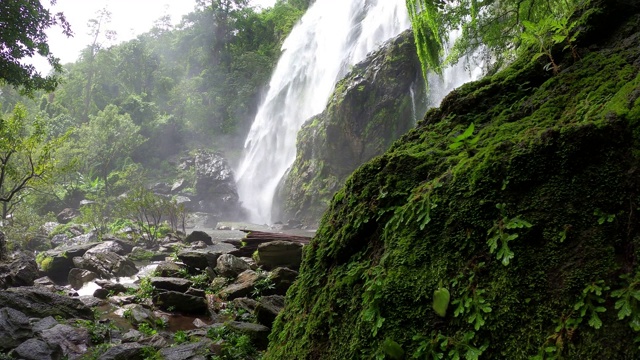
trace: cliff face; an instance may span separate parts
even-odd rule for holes
[[[579,44],[580,58],[556,56],[561,71],[557,76],[543,70],[543,64],[523,59],[495,75],[464,86],[450,94],[438,109],[431,109],[417,127],[395,143],[390,150],[359,168],[335,195],[314,240],[307,246],[298,282],[288,291],[286,308],[275,323],[266,359],[446,358],[527,359],[638,359],[640,351],[634,341],[640,333],[640,276],[637,265],[640,236],[640,18],[629,2],[599,1],[609,10],[590,15]]]
[[[423,113],[426,108],[423,82],[420,76],[420,66],[411,32],[407,31],[368,56],[366,60],[356,65],[344,79],[339,82],[325,111],[307,121],[297,136],[297,158],[280,186],[277,204],[283,204],[274,209],[275,219],[287,220],[294,218],[309,224],[317,223],[335,192],[344,185],[346,178],[360,165],[388,149],[391,144],[415,125],[415,113]]]

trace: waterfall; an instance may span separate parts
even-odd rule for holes
[[[244,207],[249,210],[252,222],[267,223],[272,222],[271,215],[272,201],[279,182],[295,159],[296,149],[296,134],[307,119],[323,111],[334,88],[336,82],[344,76],[352,66],[365,58],[367,54],[386,40],[395,36],[410,26],[404,0],[318,0],[308,10],[285,41],[282,48],[283,52],[270,81],[268,93],[258,112],[245,142],[244,153],[236,173],[239,195]]]

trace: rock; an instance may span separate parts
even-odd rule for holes
[[[298,269],[302,260],[302,251],[303,245],[295,242],[279,241],[272,241],[274,242],[263,243],[258,246],[257,264],[267,270],[274,269],[278,267],[285,267],[293,269]]]
[[[255,299],[248,298],[242,297],[244,298],[237,298],[232,301],[236,309],[242,309],[249,313],[254,313],[255,310],[258,305],[258,303]]]
[[[235,277],[244,271],[250,269],[250,267],[247,263],[233,255],[229,254],[224,254],[218,257],[215,269],[218,274],[225,277]]]
[[[73,289],[77,290],[81,289],[84,284],[93,280],[100,276],[94,272],[87,270],[76,268],[74,268],[69,271],[68,280],[69,284],[71,285]]]
[[[180,292],[184,293],[192,286],[192,282],[186,279],[181,278],[159,277],[151,277],[150,280],[152,286],[157,289],[162,290],[166,290]]]
[[[73,258],[73,262],[76,267],[92,271],[98,274],[100,277],[108,279],[114,277],[127,277],[135,275],[138,271],[134,263],[124,257],[112,252],[91,253],[87,252],[81,258],[77,257]]]
[[[194,269],[204,270],[207,266],[211,266],[212,268],[216,266],[218,257],[223,254],[220,252],[214,252],[206,250],[193,250],[185,249],[178,254],[178,258],[188,267]]]
[[[202,320],[198,318],[196,318],[192,323],[196,328],[201,328],[206,327],[209,325],[206,323]]]
[[[186,237],[184,241],[189,244],[193,243],[197,241],[201,241],[208,245],[213,245],[212,239],[210,235],[209,236],[206,232],[200,231],[193,231]]]
[[[47,344],[46,342],[39,339],[29,339],[21,344],[11,353],[21,359],[28,360],[60,360],[63,356],[62,348],[57,344]]]
[[[224,215],[226,219],[234,220],[239,218],[241,214],[241,208],[237,192],[236,183],[232,169],[227,162],[222,156],[204,151],[199,151],[195,158],[195,169],[196,174],[195,187],[197,195],[196,201],[200,204],[200,211],[218,215]]]
[[[51,234],[56,227],[60,225],[60,223],[56,222],[47,222],[40,227],[40,231],[43,235],[48,236]]]
[[[186,270],[186,266],[172,262],[163,261],[165,262],[160,262],[154,271],[161,277],[178,277],[185,268]]]
[[[35,280],[39,275],[38,267],[32,255],[28,255],[24,253],[17,253],[10,262],[9,264],[0,264],[0,285],[2,288],[23,286],[32,286]]]
[[[120,283],[115,283],[111,281],[107,280],[99,279],[101,280],[96,280],[95,283],[102,288],[115,295],[127,292],[128,288],[124,285]]]
[[[127,295],[123,296],[112,296],[108,298],[109,302],[118,306],[122,306],[130,304],[131,304],[137,301],[135,295]]]
[[[162,309],[168,311],[174,311],[186,313],[192,313],[199,314],[207,311],[207,305],[204,298],[185,294],[173,291],[166,291],[158,293],[153,296],[153,304]]]
[[[133,244],[128,244],[124,241],[106,240],[88,250],[86,253],[90,254],[105,253],[110,252],[115,253],[119,255],[124,256],[131,252],[133,248]]]
[[[98,360],[144,360],[144,352],[145,346],[135,342],[130,343],[125,343],[117,345],[111,347],[105,352],[98,357]]]
[[[79,327],[78,328],[63,324],[59,324],[49,329],[43,330],[41,334],[42,339],[51,347],[60,346],[65,357],[72,359],[79,357],[85,353],[90,343],[90,337],[87,329]]]
[[[204,298],[206,294],[206,291],[201,289],[195,288],[189,288],[185,293],[185,294],[194,296],[198,297],[202,297]]]
[[[299,273],[286,267],[279,267],[270,272],[269,277],[274,285],[274,289],[270,290],[267,289],[263,294],[268,295],[286,295],[286,292],[296,279]]]
[[[33,336],[32,328],[28,317],[20,311],[7,307],[0,308],[0,350],[8,350],[16,347],[26,340]],[[0,307],[4,305],[0,303]]]
[[[58,234],[56,235],[55,235],[51,238],[50,243],[53,248],[55,248],[62,245],[67,243],[69,240],[69,236],[65,234]]]
[[[168,343],[166,339],[160,335],[159,334],[155,334],[150,337],[141,339],[138,343],[148,346],[150,346],[156,349],[160,349],[166,347],[167,347]]]
[[[173,195],[174,194],[180,191],[186,187],[186,183],[184,179],[177,179],[179,180],[175,181],[171,187],[170,191]]]
[[[57,320],[51,316],[49,316],[35,322],[33,325],[32,329],[34,333],[34,334],[38,334],[45,330],[49,329],[59,324]]]
[[[156,317],[152,311],[146,308],[139,304],[129,304],[123,306],[124,312],[124,316],[130,321],[132,325],[138,325],[142,323],[147,323],[155,327]]]
[[[79,296],[78,298],[82,303],[91,308],[94,308],[102,305],[106,303],[105,302],[104,299],[101,299],[97,297],[89,295],[82,295],[84,296]]]
[[[99,299],[101,299],[103,300],[108,298],[110,294],[109,290],[107,290],[103,288],[99,288],[94,291],[93,296]]]
[[[72,258],[83,256],[89,249],[96,245],[95,243],[81,245],[60,247],[53,250],[49,250],[38,256],[42,256],[43,260],[40,264],[40,269],[43,273],[45,275],[51,278],[56,284],[65,284],[68,280],[68,275],[70,270],[75,267]],[[51,258],[51,260],[47,260],[46,267],[42,266],[47,258]]]
[[[225,323],[228,329],[232,331],[241,335],[247,335],[258,350],[263,350],[267,348],[268,342],[268,337],[270,332],[269,328],[263,325],[251,323],[242,322],[234,321],[229,322]]]
[[[278,315],[284,307],[284,297],[279,295],[272,295],[270,296],[263,296],[259,299],[256,307],[254,313],[258,322],[259,323],[266,326],[270,328]]]
[[[37,235],[25,241],[23,246],[24,250],[32,252],[35,251],[45,251],[51,249],[52,245],[48,237],[43,235]]]
[[[77,210],[70,208],[66,208],[57,214],[56,218],[58,222],[62,224],[66,224],[79,215],[79,213]]]
[[[65,244],[67,246],[76,246],[94,243],[99,241],[99,240],[95,232],[94,233],[93,231],[88,233],[79,235],[72,238],[68,240]]]
[[[216,353],[213,341],[205,338],[199,341],[199,342],[182,344],[162,349],[160,352],[162,359],[167,360],[206,360],[208,354]]]
[[[59,286],[54,283],[49,277],[45,276],[46,277],[42,277],[35,280],[33,286],[36,287],[40,287],[53,291],[58,290],[54,288],[59,287]]]
[[[122,343],[127,343],[136,342],[143,338],[143,334],[139,331],[134,329],[130,329],[129,331],[122,336]]]
[[[31,317],[42,318],[49,316],[60,316],[64,318],[72,318],[93,319],[93,313],[90,308],[83,304],[79,299],[61,295],[38,287],[21,287],[19,288],[11,288],[4,291],[0,291],[0,306],[16,309]]]
[[[259,279],[259,275],[255,271],[251,270],[246,270],[238,276],[235,282],[228,286],[222,289],[219,293],[221,297],[228,300],[232,300],[236,298],[245,297],[251,294],[254,290],[256,281]]]

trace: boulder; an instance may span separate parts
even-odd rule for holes
[[[124,312],[124,317],[130,321],[132,325],[138,325],[142,323],[147,323],[151,325],[155,325],[156,317],[152,311],[146,308],[139,304],[128,304],[123,306]]]
[[[185,179],[179,179],[173,183],[170,190],[172,194],[176,193],[180,191],[186,187],[186,184]]]
[[[200,231],[192,231],[184,240],[185,242],[190,244],[199,241],[201,241],[208,245],[213,245],[212,239],[210,235],[209,236],[206,232]]]
[[[61,224],[57,222],[47,222],[40,227],[40,231],[43,235],[48,236],[52,233],[55,228]]]
[[[135,329],[130,329],[128,332],[123,335],[121,340],[123,344],[124,343],[138,342],[139,340],[143,338],[143,334],[139,331]]]
[[[209,266],[213,268],[216,266],[218,257],[222,255],[222,252],[217,252],[206,250],[199,250],[185,249],[178,254],[178,258],[189,268],[203,270]]]
[[[79,215],[79,213],[77,210],[70,208],[66,208],[56,215],[56,217],[57,221],[62,224],[66,224]]]
[[[285,267],[293,269],[298,269],[302,260],[302,251],[303,245],[295,242],[281,241],[272,241],[274,242],[263,243],[258,246],[257,264],[265,269],[270,270],[279,267]]]
[[[88,250],[97,245],[97,243],[90,243],[81,245],[60,247],[53,250],[49,250],[38,256],[43,259],[39,265],[42,272],[56,283],[59,284],[65,284],[68,280],[68,275],[70,270],[75,267],[72,259],[75,257],[82,257]]]
[[[286,267],[279,267],[271,271],[269,276],[274,286],[274,288],[270,290],[268,289],[263,292],[263,294],[268,295],[285,295],[287,291],[296,279],[299,273]]]
[[[62,348],[57,344],[49,344],[42,340],[33,338],[24,342],[12,351],[13,356],[25,360],[57,360],[62,359],[63,355]]]
[[[39,334],[43,331],[51,328],[59,324],[59,323],[56,319],[51,316],[46,317],[39,320],[34,323],[32,329],[34,334],[38,335]]]
[[[112,239],[108,240],[105,240],[97,245],[88,250],[87,253],[95,254],[100,253],[112,252],[122,256],[129,254],[133,250],[134,245],[126,241],[117,239]]]
[[[208,354],[216,353],[216,347],[210,339],[206,338],[194,343],[187,343],[166,348],[159,351],[163,360],[205,360]]]
[[[16,347],[26,340],[33,336],[32,327],[27,316],[23,312],[7,307],[0,308],[0,350],[8,350]]]
[[[263,296],[259,299],[256,307],[254,313],[258,322],[259,323],[266,326],[270,328],[278,315],[284,307],[284,297],[279,295],[272,295],[270,296]]]
[[[257,349],[262,350],[266,349],[268,344],[268,337],[270,332],[269,328],[263,325],[252,323],[241,322],[235,321],[230,321],[225,324],[229,330],[238,334],[243,335],[247,335],[251,340],[254,345]]]
[[[111,347],[105,352],[98,357],[98,360],[144,360],[144,352],[145,346],[135,342],[125,343],[117,345]]]
[[[126,293],[128,288],[124,285],[120,283],[115,283],[111,281],[102,279],[100,279],[95,281],[96,284],[110,293],[114,295],[116,295],[122,293]]]
[[[75,246],[88,244],[98,242],[99,240],[96,233],[92,231],[88,233],[75,236],[75,237],[68,239],[66,243],[64,244],[67,246]]]
[[[78,298],[82,303],[91,308],[94,308],[105,304],[104,300],[91,295],[84,295],[82,296],[78,296]]]
[[[62,245],[67,243],[70,237],[66,234],[58,234],[56,235],[55,235],[51,238],[50,243],[53,248],[55,248]]]
[[[0,288],[24,286],[31,286],[34,284],[34,280],[39,277],[39,271],[34,257],[25,253],[17,253],[9,263],[0,264]]]
[[[41,334],[42,339],[51,347],[55,348],[58,345],[61,349],[63,354],[66,358],[73,359],[80,357],[86,352],[91,342],[88,329],[80,327],[74,327],[63,324],[59,324],[49,329],[43,330]]]
[[[186,266],[172,262],[166,261],[159,263],[155,270],[156,274],[161,277],[178,277],[183,269],[186,269]]]
[[[242,309],[249,313],[253,314],[255,310],[259,303],[255,300],[250,298],[242,297],[244,298],[237,298],[232,301],[232,302],[236,309]]]
[[[135,275],[138,271],[134,263],[130,260],[113,252],[105,252],[91,253],[87,252],[81,257],[77,257],[73,258],[73,262],[76,267],[92,271],[98,274],[100,277],[108,279],[114,277],[127,277]]]
[[[235,277],[244,271],[250,269],[249,264],[233,255],[229,254],[224,254],[219,256],[217,260],[215,269],[218,274],[225,277]]]
[[[183,293],[187,291],[191,286],[192,282],[188,280],[183,278],[169,277],[151,277],[150,282],[153,287],[159,290],[166,290],[179,292]]]
[[[233,171],[226,160],[221,155],[204,151],[200,151],[196,154],[195,161],[195,170],[196,174],[195,187],[197,195],[196,202],[200,203],[200,210],[204,212],[218,215],[233,220],[239,218],[241,213],[241,209],[234,176]]]
[[[77,290],[81,289],[84,284],[93,280],[100,276],[94,272],[87,270],[76,268],[72,268],[69,272],[68,278],[68,282],[73,289]]]
[[[164,310],[199,314],[207,311],[207,304],[204,298],[185,294],[173,291],[163,291],[154,295],[152,299],[154,305]]]
[[[242,297],[245,297],[249,295],[253,292],[256,283],[260,277],[255,271],[251,270],[246,270],[238,276],[235,282],[228,286],[227,286],[220,291],[219,294],[223,299],[231,300]]]
[[[49,316],[60,316],[64,318],[74,318],[93,319],[93,313],[90,308],[83,304],[79,299],[61,295],[39,287],[22,287],[18,288],[11,288],[4,291],[0,291],[0,307],[9,307],[21,311],[30,317],[43,318]]]

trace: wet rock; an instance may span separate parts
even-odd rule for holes
[[[135,275],[138,271],[134,263],[130,260],[113,252],[95,253],[86,252],[81,258],[77,257],[73,258],[73,262],[76,267],[92,271],[98,274],[100,277],[108,279],[114,277],[127,277]]]
[[[299,273],[295,271],[288,268],[279,267],[271,271],[269,276],[272,282],[273,282],[274,288],[270,290],[269,289],[265,290],[264,294],[269,295],[286,295],[286,292],[296,279]]]
[[[40,262],[40,270],[42,270],[43,274],[51,278],[56,284],[65,284],[68,280],[68,275],[70,270],[75,267],[72,259],[75,257],[82,257],[88,250],[96,245],[95,243],[88,244],[73,246],[66,246],[44,252],[42,256],[45,259],[50,258],[50,260],[46,260],[46,265],[45,267],[45,261]]]
[[[0,350],[8,350],[16,347],[26,340],[32,337],[33,333],[29,318],[22,312],[12,308],[4,307],[0,309]]]
[[[111,293],[107,290],[103,288],[99,288],[94,291],[93,296],[99,299],[101,299],[103,300],[108,298],[110,294]]]
[[[96,284],[102,288],[115,295],[123,293],[127,293],[128,287],[120,283],[113,282],[108,280],[107,280],[100,279],[95,281]]]
[[[271,242],[265,243],[259,245],[258,248],[257,264],[265,269],[270,270],[279,267],[285,267],[293,269],[298,269],[302,260],[302,249],[303,245],[298,243],[285,241],[275,241]]]
[[[235,277],[244,271],[250,269],[250,267],[247,263],[235,256],[230,254],[224,254],[219,256],[217,260],[215,269],[218,274],[225,277]]]
[[[238,276],[235,282],[228,286],[222,289],[219,293],[221,297],[226,299],[231,300],[242,297],[245,297],[252,293],[255,287],[255,284],[259,278],[259,275],[254,271],[250,270],[246,270]]]
[[[51,328],[42,331],[41,336],[42,338],[50,347],[59,346],[62,350],[64,356],[70,359],[74,359],[79,357],[85,353],[90,343],[90,337],[87,329],[79,327],[78,328],[63,324],[59,324]]]
[[[138,325],[142,323],[147,323],[151,325],[155,325],[156,317],[152,311],[138,304],[130,304],[123,306],[124,312],[124,316],[130,321],[132,325]]]
[[[94,308],[102,305],[106,303],[105,302],[104,299],[101,299],[94,296],[89,295],[85,295],[83,296],[79,296],[78,298],[82,303],[91,308]]]
[[[109,302],[118,306],[122,306],[130,304],[136,302],[136,298],[135,295],[128,295],[124,296],[112,296],[108,298]]]
[[[180,292],[184,293],[192,286],[192,282],[186,279],[174,277],[153,277],[149,279],[151,284],[154,288],[161,290],[166,290]]]
[[[223,254],[220,252],[216,252],[205,250],[193,250],[187,249],[182,251],[178,254],[178,258],[188,267],[194,269],[204,270],[208,266],[215,267],[217,259]]]
[[[207,311],[207,305],[204,298],[185,294],[173,291],[165,291],[157,293],[153,297],[153,304],[161,309],[169,311],[175,311],[187,313],[203,313]]]
[[[246,335],[250,338],[257,349],[262,350],[266,349],[268,344],[268,336],[270,332],[269,328],[263,325],[251,323],[242,322],[234,321],[229,322],[225,323],[228,329],[232,331],[241,335]]]
[[[184,344],[162,349],[160,353],[163,359],[168,360],[205,360],[208,354],[216,352],[214,344],[210,339],[202,339],[201,341],[194,343],[190,343]]]
[[[255,309],[254,313],[258,322],[259,323],[268,327],[271,327],[277,316],[282,310],[284,307],[284,297],[279,295],[273,295],[269,296],[262,296],[259,300]]]
[[[94,272],[87,270],[76,268],[72,268],[69,272],[68,277],[68,281],[70,285],[71,285],[73,289],[78,290],[86,283],[92,281],[100,276]]]
[[[61,347],[57,344],[53,344],[51,345],[39,339],[29,339],[21,344],[13,350],[12,355],[15,357],[25,360],[57,360],[63,358],[63,353]]]
[[[33,325],[32,329],[35,334],[38,334],[45,330],[49,329],[59,324],[57,320],[54,318],[50,316],[49,316],[35,322]]]
[[[193,231],[185,238],[185,242],[190,244],[199,241],[201,241],[208,245],[213,245],[212,239],[210,235],[209,236],[206,232],[200,231]]]
[[[49,316],[60,316],[64,318],[78,318],[89,319],[93,318],[93,314],[90,308],[83,304],[79,299],[61,295],[38,287],[21,287],[19,288],[11,288],[4,291],[0,291],[0,306],[6,306],[23,312],[30,317],[43,318]]]
[[[114,346],[110,348],[105,352],[98,357],[98,360],[144,360],[144,350],[145,346],[135,342],[130,343],[125,343]]]
[[[175,262],[169,262],[165,261],[158,264],[155,271],[160,277],[179,277],[184,268],[186,270],[186,266],[174,263]]]

